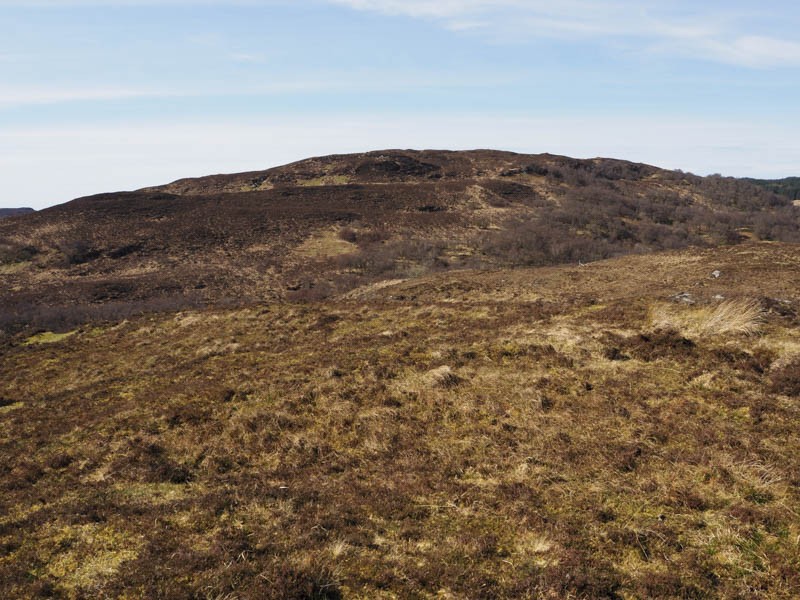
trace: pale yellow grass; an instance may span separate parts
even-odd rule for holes
[[[398,285],[408,281],[408,279],[405,278],[401,279],[389,279],[356,288],[342,296],[343,299],[360,299],[368,297],[373,293],[391,286]]]
[[[307,239],[301,244],[296,249],[297,254],[309,258],[327,258],[355,252],[358,248],[356,245],[340,238],[338,228],[327,230],[319,231]]]
[[[657,329],[674,329],[688,336],[708,336],[734,334],[749,336],[760,332],[764,322],[764,310],[759,302],[751,299],[743,298],[723,302],[715,307],[680,308],[665,304],[657,304],[650,309],[650,324]]]

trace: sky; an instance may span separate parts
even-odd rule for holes
[[[493,148],[530,153],[548,152],[578,157],[615,157],[698,173],[775,178],[800,174],[800,4],[795,1],[686,0],[239,0],[0,0],[0,207],[28,206],[42,208],[94,193],[141,188],[189,176],[263,169],[312,156],[392,148],[443,149]]]

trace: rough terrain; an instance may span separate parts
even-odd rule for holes
[[[774,243],[749,244],[728,248],[619,258],[590,265],[483,272],[461,271],[357,290],[347,298],[302,304],[269,302],[241,309],[211,309],[147,316],[55,334],[17,335],[2,350],[0,428],[0,587],[3,597],[122,598],[791,598],[800,594],[800,497],[800,319],[800,246]]]
[[[386,152],[306,161],[261,173],[185,180],[157,189],[97,196],[0,222],[0,598],[245,599],[641,599],[785,599],[800,597],[800,244],[792,243],[800,225],[793,201],[739,180],[697,177],[629,163],[493,153]]]

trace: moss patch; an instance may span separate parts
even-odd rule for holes
[[[13,274],[21,271],[25,269],[31,265],[33,261],[23,261],[19,262],[10,264],[0,265],[0,274]]]
[[[139,542],[136,538],[121,533],[109,525],[91,524],[64,527],[40,541],[40,558],[47,561],[44,572],[56,581],[56,586],[68,592],[71,597],[76,590],[88,590],[113,577],[122,563],[136,558]]]

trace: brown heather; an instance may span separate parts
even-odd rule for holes
[[[30,314],[6,311],[6,332],[0,340],[0,598],[129,599],[583,599],[787,599],[800,597],[800,245],[769,241],[631,254],[585,265],[474,269],[433,266],[458,254],[453,240],[437,245],[430,221],[417,230],[424,233],[383,275],[364,275],[352,253],[397,244],[397,219],[384,226],[313,224],[294,213],[298,232],[279,219],[254,225],[279,229],[283,245],[253,238],[237,246],[233,222],[211,222],[194,259],[188,246],[169,247],[174,231],[156,224],[141,248],[110,258],[111,240],[55,251],[72,227],[43,214],[4,218],[21,248],[31,245],[21,270],[2,274],[4,307],[40,292]],[[297,179],[290,190],[346,188],[348,195],[400,202],[377,183],[354,189],[340,178],[386,174],[386,160],[366,158],[348,173],[336,157]],[[486,187],[554,180],[568,194],[586,169],[543,174],[532,157],[521,157]],[[247,183],[259,194],[278,193],[291,170],[256,176],[221,176],[201,183],[217,195]],[[452,164],[397,159],[393,185],[408,185],[404,169],[446,191]],[[167,212],[205,203],[204,196],[167,196],[157,215],[152,204],[131,202],[142,223],[159,223]],[[622,187],[633,166],[614,162],[599,164]],[[423,218],[450,213],[431,199],[429,209],[396,213]],[[52,213],[95,215],[91,199]],[[259,274],[246,260],[283,252]],[[107,213],[94,230],[116,231],[120,217]],[[660,170],[638,166],[641,180],[664,182]],[[203,191],[187,180],[156,193]],[[119,296],[91,297],[115,281]],[[292,197],[298,212],[310,196]],[[445,218],[434,231],[453,232]],[[64,256],[87,260],[65,267]]]
[[[48,336],[26,345],[25,333],[10,339],[2,350],[0,588],[7,598],[434,598],[790,598],[800,594],[798,396],[800,337],[796,313],[800,249],[791,246],[752,245],[736,249],[617,259],[586,267],[444,274],[380,288],[357,300],[168,313],[80,329],[71,336]],[[766,309],[759,338],[727,330],[690,339],[675,331],[651,329],[648,312],[674,290],[692,285],[700,305],[712,307],[716,293],[735,295],[748,288],[785,299],[782,312]],[[702,279],[702,273],[722,266],[728,281]],[[674,306],[675,314],[699,308]]]

